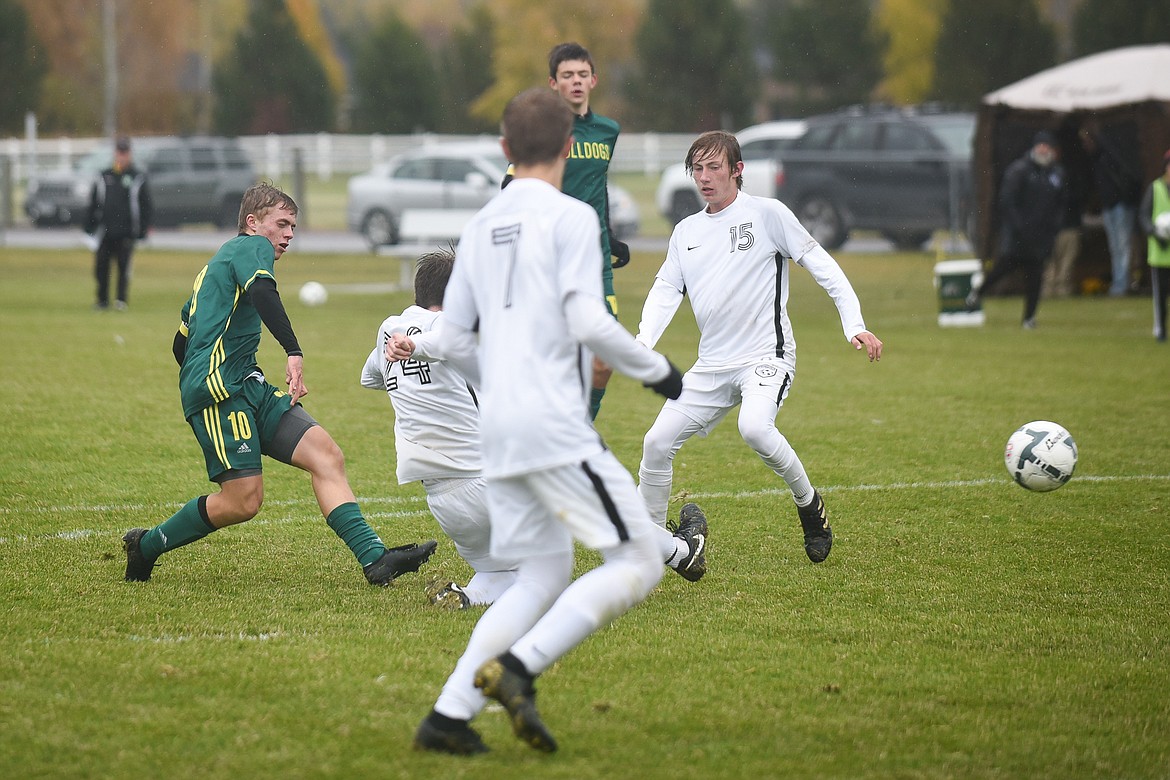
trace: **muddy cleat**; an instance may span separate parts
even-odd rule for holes
[[[427,593],[430,604],[442,608],[454,610],[466,609],[471,606],[470,598],[461,586],[454,582],[435,579],[428,584]]]
[[[677,527],[671,527],[674,536],[686,542],[689,549],[688,554],[674,567],[678,574],[688,581],[695,582],[702,578],[706,572],[705,550],[708,533],[708,525],[704,512],[694,503],[687,503],[681,508]]]
[[[433,719],[429,716],[420,723],[413,741],[414,750],[438,752],[459,755],[471,755],[489,752],[489,748],[482,740],[479,734],[465,722],[459,721],[452,727],[444,728],[431,721]]]
[[[154,560],[147,560],[142,554],[140,548],[141,538],[147,533],[147,529],[136,528],[129,531],[122,537],[123,547],[127,557],[127,564],[124,577],[126,581],[138,581],[142,582],[149,581],[155,564]]]
[[[364,568],[366,578],[371,585],[384,586],[403,574],[417,571],[431,556],[437,547],[437,541],[431,540],[420,544],[411,544],[387,549],[381,558]]]
[[[557,748],[556,742],[541,720],[535,704],[535,691],[532,678],[507,669],[498,657],[484,663],[475,674],[474,683],[485,695],[500,702],[508,712],[515,736],[535,749],[545,752],[554,752]]]
[[[817,563],[823,562],[828,556],[832,547],[833,535],[827,517],[827,512],[823,501],[818,491],[814,491],[814,495],[812,503],[805,507],[796,507],[804,533],[804,543],[807,556],[812,562]]]

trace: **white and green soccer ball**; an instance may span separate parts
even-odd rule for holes
[[[1005,446],[1004,457],[1006,468],[1017,484],[1031,491],[1046,492],[1054,490],[1065,484],[1073,475],[1078,458],[1078,451],[1074,440],[1065,428],[1053,422],[1040,420],[1027,423],[1015,431],[1009,438]]]
[[[328,295],[324,285],[315,281],[308,281],[300,288],[299,295],[299,299],[304,305],[312,307],[322,305],[327,301]]]

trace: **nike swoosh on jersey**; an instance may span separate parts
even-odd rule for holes
[[[702,245],[700,244],[696,245],[687,247],[687,250],[690,251],[700,247]]]

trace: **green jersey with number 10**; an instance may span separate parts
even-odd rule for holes
[[[266,277],[274,280],[275,251],[271,241],[260,235],[240,235],[226,242],[195,278],[192,295],[182,308],[180,332],[187,337],[186,352],[180,372],[179,383],[185,418],[238,392],[247,378],[258,371],[256,356],[261,336],[261,318],[245,293],[256,279]]]

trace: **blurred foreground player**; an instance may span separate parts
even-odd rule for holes
[[[518,580],[485,611],[430,714],[421,722],[414,739],[415,748],[466,755],[488,750],[469,722],[482,710],[487,696],[499,701],[508,712],[516,736],[539,751],[554,751],[558,745],[536,711],[534,682],[537,676],[592,634],[643,600],[663,577],[659,537],[630,475],[591,427],[588,405],[593,352],[618,370],[673,398],[681,391],[681,376],[666,358],[638,344],[606,311],[601,295],[599,221],[593,209],[559,191],[571,139],[572,113],[554,93],[540,88],[521,93],[506,105],[502,124],[504,151],[515,167],[515,180],[472,219],[461,236],[457,261],[447,289],[439,341],[442,352],[482,389],[481,439],[492,529],[491,552],[518,559]],[[572,582],[574,540],[601,553],[603,563]]]

